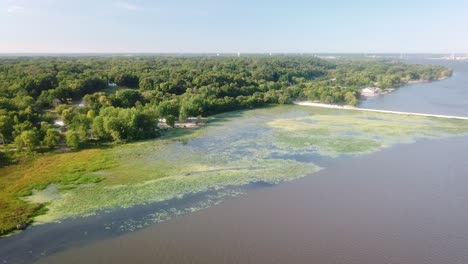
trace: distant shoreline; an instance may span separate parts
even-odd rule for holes
[[[447,57],[443,57],[427,58],[430,60],[438,60],[455,61],[464,61],[468,60],[468,56],[445,56]]]
[[[401,85],[401,86],[384,89],[383,90],[379,88],[380,90],[378,93],[374,94],[369,94],[363,93],[359,94],[361,95],[360,101],[365,100],[369,98],[373,98],[385,95],[393,92],[402,87],[413,84],[428,83],[445,80],[451,77],[451,74],[450,76],[446,76],[438,78],[434,80],[413,80]]]

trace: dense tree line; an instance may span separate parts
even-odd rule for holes
[[[305,99],[331,103],[356,105],[359,99],[359,90],[366,86],[377,86],[383,88],[395,87],[414,80],[434,80],[451,74],[449,69],[435,66],[409,65],[392,61],[378,60],[345,60],[329,61],[310,56],[285,56],[271,57],[254,56],[241,58],[227,57],[114,57],[110,58],[94,57],[58,58],[0,58],[0,141],[7,150],[27,153],[42,150],[52,149],[62,142],[73,148],[79,148],[91,142],[123,142],[158,137],[157,121],[163,117],[172,126],[177,119],[182,121],[191,116],[205,116],[233,110],[259,107],[271,104],[286,104],[298,99]],[[64,128],[58,129],[53,125],[58,116],[65,124]],[[0,154],[0,164],[4,163],[7,151]]]

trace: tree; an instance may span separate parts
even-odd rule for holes
[[[70,88],[62,86],[60,86],[56,88],[52,90],[51,90],[50,94],[51,94],[56,98],[60,100],[60,101],[64,103],[66,102],[68,98],[72,98],[72,91]]]
[[[145,91],[153,90],[154,84],[154,80],[151,78],[145,78],[140,81],[139,86],[140,90]]]
[[[2,167],[8,165],[10,162],[10,158],[8,154],[2,151],[0,151],[0,167]]]
[[[139,83],[139,79],[136,75],[128,73],[123,73],[125,74],[118,74],[114,79],[115,83],[120,86],[124,86],[134,88],[138,87]]]
[[[9,116],[6,114],[4,115],[0,115],[0,135],[2,142],[2,143],[6,143],[6,141],[10,141],[11,140],[14,129],[13,127],[14,125],[13,119]]]
[[[80,97],[86,94],[97,92],[97,91],[105,89],[107,86],[107,82],[101,79],[94,76],[90,77],[88,77],[81,81],[79,88],[75,91],[75,95],[79,97]]]
[[[97,112],[104,106],[110,105],[108,103],[107,96],[102,92],[97,92],[99,93],[88,94],[83,97],[84,101],[86,102],[86,106],[92,110],[96,112]]]
[[[345,102],[347,105],[356,106],[358,103],[359,102],[356,96],[353,92],[349,91],[347,93],[346,91],[345,98]]]
[[[42,145],[47,147],[50,149],[51,149],[55,148],[58,144],[61,138],[61,136],[59,132],[55,129],[51,128],[47,130],[43,140],[42,141]]]
[[[179,105],[177,101],[175,100],[172,100],[168,101],[164,101],[158,104],[157,109],[156,108],[157,114],[161,117],[167,117],[170,115],[175,116],[179,116]]]
[[[51,107],[53,104],[55,97],[54,93],[49,91],[54,91],[52,90],[44,90],[46,91],[42,91],[39,97],[37,98],[36,103],[37,106],[46,108],[47,107]]]
[[[136,103],[143,100],[141,95],[139,91],[135,90],[127,89],[123,89],[125,90],[120,90],[116,92],[115,97],[114,95],[113,105],[118,107],[129,108],[135,106]]]
[[[183,122],[189,117],[194,116],[198,116],[202,114],[203,114],[205,107],[205,101],[202,96],[198,95],[188,96],[186,95],[183,99],[180,105],[179,122]]]
[[[174,127],[175,123],[175,119],[176,120],[174,116],[173,115],[169,115],[165,118],[166,120],[166,124],[171,127]]]
[[[15,125],[13,126],[13,130],[14,129],[12,134],[14,138],[15,138],[20,135],[21,135],[22,132],[27,131],[33,130],[35,129],[31,122],[29,121],[20,122],[17,116],[14,117],[14,121]]]
[[[32,153],[39,144],[39,139],[36,131],[32,130],[27,130],[29,131],[24,131],[19,135],[15,138],[14,142],[16,146],[18,151],[25,151],[28,153]]]
[[[76,150],[82,148],[87,138],[86,137],[86,133],[85,131],[69,130],[66,133],[66,144],[71,148]]]
[[[93,120],[96,116],[96,112],[93,110],[89,110],[86,115],[87,118],[91,120]]]
[[[75,116],[76,116],[76,111],[75,113],[74,109],[66,109],[62,111],[61,117],[65,124],[70,124]]]
[[[114,142],[119,143],[123,141],[126,137],[126,132],[125,128],[123,124],[124,121],[120,118],[118,116],[118,111],[116,116],[104,116],[103,123],[104,130],[105,132]]]

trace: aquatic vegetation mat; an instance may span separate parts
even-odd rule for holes
[[[276,145],[282,148],[309,151],[316,151],[321,155],[334,157],[343,154],[358,154],[374,152],[382,148],[390,147],[395,144],[410,143],[417,139],[444,137],[468,133],[468,121],[451,119],[403,115],[347,111],[342,111],[336,114],[312,114],[296,118],[280,118],[267,122],[267,125],[275,129]]]
[[[47,212],[34,218],[38,222],[49,222],[71,217],[87,216],[103,210],[158,202],[181,198],[189,194],[223,190],[258,183],[276,184],[306,176],[320,170],[315,158],[332,158],[342,155],[357,155],[375,152],[395,144],[410,143],[421,138],[440,138],[468,133],[468,121],[435,118],[294,106],[277,107],[221,114],[211,118],[207,127],[194,131],[175,130],[162,139],[117,146],[112,148],[46,156],[29,163],[0,170],[2,184],[8,179],[12,186],[0,190],[10,194],[0,201],[0,219],[4,220],[12,214],[6,215],[4,209],[14,208],[10,203],[23,203],[28,209],[46,203]],[[10,225],[19,219],[13,219]]]

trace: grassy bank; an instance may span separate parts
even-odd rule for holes
[[[97,149],[92,149],[74,153],[50,154],[44,156],[34,157],[17,165],[10,166],[0,169],[0,234],[4,234],[12,230],[16,229],[16,225],[20,223],[29,223],[32,217],[36,215],[44,212],[43,204],[29,203],[20,198],[33,194],[33,190],[41,190],[53,183],[59,185],[61,190],[71,189],[81,184],[99,183],[104,178],[92,174],[93,172],[109,168],[116,165],[106,155],[106,151]]]

